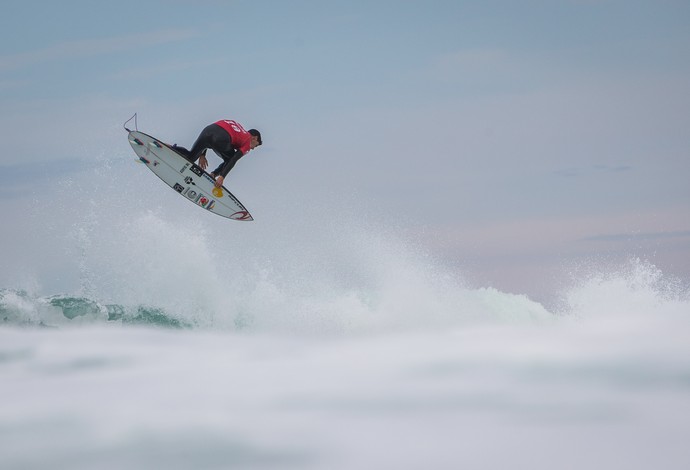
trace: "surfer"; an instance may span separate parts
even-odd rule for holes
[[[240,158],[263,143],[260,132],[255,129],[245,130],[240,124],[233,120],[220,120],[204,128],[190,150],[176,145],[172,147],[192,163],[199,161],[199,166],[205,170],[208,164],[206,157],[206,149],[211,149],[224,161],[210,174],[215,180],[215,187],[223,186],[224,179]]]

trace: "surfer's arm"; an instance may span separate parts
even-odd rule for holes
[[[208,164],[208,162],[206,157],[206,153],[205,150],[199,158],[199,166],[203,169],[205,170],[207,168]]]
[[[239,150],[237,150],[232,157],[224,161],[214,172],[216,174],[220,176],[225,177],[230,172],[237,162],[244,154]]]
[[[216,181],[215,186],[218,187],[222,187],[224,179],[237,162],[244,154],[240,150],[236,150],[232,157],[225,160],[211,173],[215,178]]]

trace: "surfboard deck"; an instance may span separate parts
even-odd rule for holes
[[[129,131],[128,139],[139,160],[143,163],[164,182],[182,196],[200,207],[220,216],[239,221],[250,221],[254,220],[250,213],[238,199],[224,186],[220,188],[215,187],[215,180],[199,166],[189,161],[165,143],[147,134],[137,131]]]

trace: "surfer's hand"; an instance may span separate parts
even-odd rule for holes
[[[208,163],[207,159],[205,155],[201,155],[199,159],[199,166],[203,169],[205,170],[207,168],[208,164]]]
[[[218,188],[222,187],[224,181],[224,177],[222,176],[218,176],[215,181],[215,187],[219,187]]]

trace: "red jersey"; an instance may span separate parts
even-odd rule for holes
[[[241,151],[244,156],[250,151],[251,134],[248,133],[240,124],[233,120],[221,120],[214,123],[227,131],[231,138],[232,144],[233,146]]]

